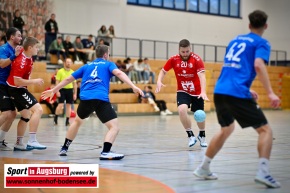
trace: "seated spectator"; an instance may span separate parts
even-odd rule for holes
[[[167,109],[166,102],[163,100],[156,100],[156,98],[153,92],[152,91],[152,87],[150,86],[145,86],[143,91],[144,93],[144,97],[143,97],[139,95],[139,102],[142,103],[147,103],[151,104],[156,112],[160,111],[160,115],[164,115],[173,114],[172,112]]]
[[[87,56],[84,50],[83,44],[82,44],[80,36],[77,36],[73,44],[76,51],[76,61],[79,63],[81,59],[85,65],[87,62]]]
[[[111,45],[113,41],[112,39],[116,37],[115,34],[114,26],[112,25],[110,25],[108,30],[109,44]]]
[[[63,64],[63,62],[60,57],[62,54],[64,61],[66,58],[66,56],[64,47],[62,42],[62,38],[60,35],[56,40],[52,41],[52,42],[49,47],[49,53],[52,54],[56,54],[58,58],[58,64]]]
[[[84,49],[82,49],[86,52],[88,60],[92,61],[92,59],[93,61],[95,57],[95,53],[93,39],[93,35],[90,34],[87,39],[84,39],[80,41],[82,42]]]
[[[138,59],[138,60],[134,62],[134,69],[137,73],[138,77],[138,83],[146,83],[146,84],[150,81],[145,82],[144,75],[144,70],[143,66],[142,62],[143,64],[143,59]],[[147,78],[148,81],[149,79],[149,77],[145,77]]]
[[[129,74],[127,74],[131,81],[135,84],[138,82],[138,76],[137,71],[134,70],[134,67],[132,63],[131,62],[131,58],[129,57],[128,56],[124,62],[126,62],[125,65],[126,65],[126,69],[128,73]]]
[[[58,106],[57,97],[59,97],[59,92],[57,94],[56,92],[52,98],[50,98],[52,99],[48,98],[45,100],[44,101],[41,97],[40,99],[40,103],[42,104],[46,104],[46,105],[49,109],[51,113],[48,115],[51,117],[53,117],[55,114],[56,107]],[[55,82],[52,81],[51,84],[52,85],[44,90],[49,90],[54,88],[55,86]]]
[[[76,54],[74,46],[71,42],[71,38],[68,34],[68,37],[67,35],[65,41],[63,41],[63,45],[65,50],[66,56],[71,56],[73,61],[77,60],[76,59]]]
[[[102,25],[100,29],[98,31],[98,38],[99,42],[101,38],[102,39],[104,40],[104,44],[109,46],[110,44],[110,39],[109,35],[108,30],[107,30],[105,25]]]
[[[144,74],[144,78],[147,77],[148,77],[148,82],[146,83],[150,82],[151,84],[155,84],[155,72],[152,71],[150,66],[148,62],[149,60],[148,58],[144,58],[143,62]],[[151,76],[151,81],[149,81],[149,80]]]

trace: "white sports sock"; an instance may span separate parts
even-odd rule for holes
[[[34,132],[29,132],[29,140],[30,142],[37,141],[36,138],[36,133]]]
[[[205,155],[203,161],[201,165],[202,169],[209,170],[210,162],[211,164],[212,159],[206,156]]]
[[[17,139],[16,144],[20,145],[23,144],[23,136],[17,136]]]
[[[2,130],[0,130],[0,141],[3,141],[5,138],[7,132]]]
[[[258,174],[259,175],[264,176],[269,175],[269,160],[266,158],[259,158]]]

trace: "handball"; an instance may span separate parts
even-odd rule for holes
[[[202,110],[198,110],[194,112],[194,118],[196,121],[197,122],[204,122],[206,118],[206,113]]]

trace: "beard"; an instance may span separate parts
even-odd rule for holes
[[[187,61],[189,59],[189,55],[187,56],[181,56],[180,54],[180,56],[182,60],[183,61]]]

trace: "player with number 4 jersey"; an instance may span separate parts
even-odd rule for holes
[[[76,136],[79,128],[83,122],[84,119],[88,118],[91,113],[95,112],[97,116],[107,127],[109,131],[106,134],[102,151],[100,157],[101,160],[119,160],[124,158],[124,154],[118,154],[111,151],[111,148],[116,138],[119,131],[117,116],[109,100],[109,90],[110,80],[113,75],[117,76],[121,80],[126,83],[132,88],[134,92],[144,96],[144,94],[141,89],[135,86],[130,80],[124,72],[120,71],[114,63],[109,61],[109,47],[105,45],[99,45],[96,49],[96,53],[97,59],[83,66],[53,88],[53,89],[42,92],[42,99],[50,98],[61,88],[76,79],[82,78],[80,90],[80,103],[77,110],[77,115],[74,121],[68,129],[64,143],[59,153],[60,156],[66,156],[70,145]]]
[[[191,122],[190,118],[187,113],[189,107],[193,113],[198,110],[204,110],[204,100],[208,100],[206,93],[206,85],[205,70],[203,62],[201,58],[196,54],[191,52],[190,41],[184,39],[179,42],[179,54],[171,57],[166,63],[163,68],[160,72],[157,81],[156,93],[160,91],[161,87],[165,86],[162,82],[163,78],[169,70],[173,69],[175,73],[177,84],[177,99],[178,111],[181,123],[186,131],[189,140],[188,145],[190,147],[194,146],[198,138],[201,147],[208,147],[205,139],[205,121],[201,122],[196,122],[199,129],[199,134],[197,138],[194,135],[191,126]]]

